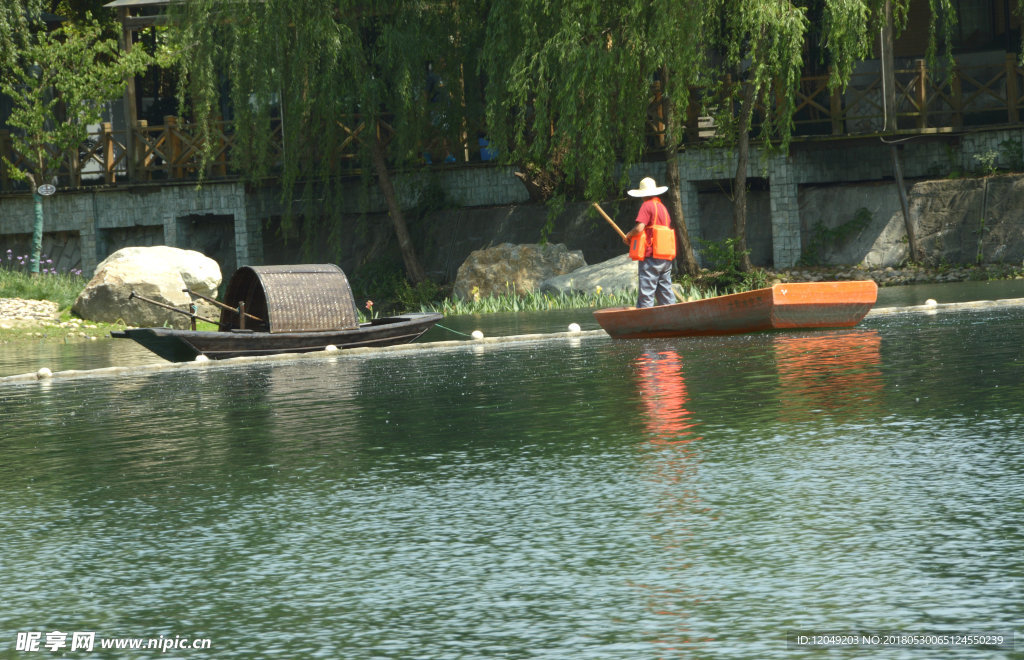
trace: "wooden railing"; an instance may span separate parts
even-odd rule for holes
[[[231,164],[231,154],[237,147],[232,122],[218,121],[212,125],[213,150],[209,161],[202,160],[203,143],[197,126],[166,116],[162,125],[152,127],[142,120],[132,129],[130,141],[126,130],[117,131],[106,123],[76,150],[65,155],[64,164],[58,175],[58,185],[74,187],[89,184],[198,179],[202,169],[206,178],[240,176]],[[991,58],[980,64],[957,64],[951,74],[930,70],[921,59],[913,67],[896,71],[896,118],[899,131],[923,132],[1020,125],[1024,108],[1024,69],[1017,65],[1015,54],[1006,53],[1005,59]],[[884,114],[880,71],[854,74],[845,90],[829,90],[827,76],[804,76],[795,98],[794,139],[809,136],[850,136],[880,134],[884,127]],[[338,123],[347,134],[332,158],[357,168],[361,141],[371,134],[364,119],[353,117]],[[477,144],[477,130],[464,129],[463,144],[446,146],[457,163],[487,160],[486,144]],[[655,85],[647,118],[648,148],[657,149],[665,144],[660,92]],[[686,118],[685,139],[693,144],[715,136],[714,121],[695,109]],[[274,126],[266,152],[270,171],[280,164],[285,146],[281,124]],[[0,152],[21,168],[26,160],[14,151],[8,131],[0,131]],[[13,180],[6,167],[0,164],[0,192],[25,188]],[[383,141],[389,142],[395,132],[388,122],[381,119],[375,128]],[[432,144],[424,144],[423,152],[431,151],[434,163],[442,163],[449,154],[432,152]],[[757,116],[751,130],[755,135],[760,127]]]

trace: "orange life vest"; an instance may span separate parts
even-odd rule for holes
[[[659,211],[660,205],[657,199],[653,200],[655,207],[655,217],[648,225],[642,233],[633,237],[630,242],[629,256],[635,261],[643,261],[646,257],[647,246],[651,245],[653,250],[652,257],[659,259],[674,259],[676,254],[675,234],[671,226],[655,224],[660,217]]]

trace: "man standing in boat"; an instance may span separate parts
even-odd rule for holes
[[[675,255],[675,239],[668,210],[658,196],[668,190],[666,186],[658,186],[653,178],[647,177],[640,181],[638,188],[627,192],[631,197],[646,198],[639,210],[635,225],[625,236],[624,241],[630,248],[630,256],[638,262],[638,281],[639,287],[637,307],[641,308],[676,303],[672,285],[672,268]]]

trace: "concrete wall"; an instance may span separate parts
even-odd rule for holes
[[[104,187],[60,191],[45,201],[45,250],[62,272],[77,268],[90,275],[100,260],[122,246],[161,244],[201,250],[218,260],[227,276],[237,265],[304,260],[310,251],[347,269],[360,268],[373,256],[382,254],[391,240],[383,200],[376,188],[354,179],[343,197],[344,210],[353,220],[340,240],[327,241],[328,227],[320,237],[295,236],[284,242],[277,223],[282,213],[277,189],[245,186],[242,182],[210,182],[198,189],[193,183]],[[829,262],[858,263],[872,259],[896,259],[892,246],[881,249],[874,243],[897,230],[898,198],[892,180],[891,144],[867,139],[854,141],[806,141],[793,144],[789,155],[753,149],[747,171],[752,183],[748,213],[748,241],[754,263],[782,268],[796,264],[821,227],[834,228],[850,220],[852,213],[863,206],[872,214],[872,226],[849,245],[821,257]],[[507,166],[440,166],[397,176],[394,181],[404,206],[411,209],[427,191],[441,189],[451,208],[409,221],[432,276],[447,281],[471,250],[499,242],[537,242],[548,220],[546,209],[529,204],[526,191]],[[975,171],[982,168],[981,155],[1004,167],[1019,167],[1024,131],[1015,129],[957,135],[914,136],[898,143],[907,182]],[[735,154],[730,150],[703,148],[681,153],[680,172],[686,226],[694,239],[720,240],[731,233],[730,183],[735,169]],[[569,205],[547,236],[582,251],[590,262],[618,254],[622,245],[585,204]],[[26,253],[33,222],[32,201],[27,194],[0,195],[0,260],[7,251]],[[611,204],[621,227],[628,227],[636,213],[634,199]],[[633,167],[631,182],[648,175],[664,181],[664,162]],[[1019,259],[1018,255],[1004,251],[1004,258]],[[343,246],[340,251],[325,248],[331,244]],[[1009,207],[992,205],[993,212]]]

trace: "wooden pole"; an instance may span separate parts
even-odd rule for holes
[[[127,78],[123,99],[124,117],[126,128],[126,137],[125,150],[128,155],[134,154],[135,140],[134,131],[137,121],[135,75],[129,74]],[[127,7],[121,7],[119,12],[122,25],[121,46],[126,55],[132,51],[133,31],[129,24],[129,11]],[[129,181],[135,180],[135,158],[127,157],[127,177]]]
[[[612,218],[608,216],[600,206],[596,202],[592,205],[606,221],[611,225],[624,241],[626,240],[626,235],[619,227]]]

